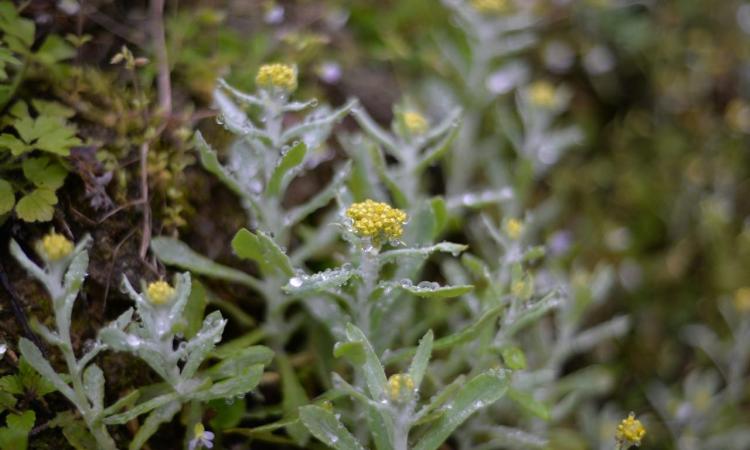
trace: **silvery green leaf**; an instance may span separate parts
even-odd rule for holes
[[[285,225],[290,227],[306,218],[306,217],[327,204],[334,198],[348,176],[351,169],[351,162],[347,162],[346,164],[336,170],[336,173],[331,181],[324,189],[320,191],[311,199],[302,205],[296,207],[287,213],[284,221]]]
[[[194,273],[219,279],[226,280],[246,285],[257,289],[260,285],[260,281],[238,270],[221,265],[199,254],[193,250],[186,244],[174,238],[160,237],[152,239],[151,248],[159,259],[166,264],[176,266],[193,272]]]
[[[457,127],[454,130],[444,137],[441,141],[437,143],[424,154],[414,168],[414,176],[418,176],[418,174],[440,159],[450,149],[452,144],[461,128]]]
[[[443,252],[450,253],[456,256],[461,252],[465,251],[469,246],[444,241],[433,245],[422,247],[389,250],[381,253],[379,257],[379,260],[381,264],[393,261],[402,257],[419,257],[424,258],[435,252]]]
[[[400,150],[390,134],[379,126],[370,116],[362,106],[358,106],[352,109],[352,115],[360,126],[367,132],[369,136],[388,149],[388,151],[398,155],[400,154]]]
[[[261,99],[252,95],[242,92],[228,84],[222,77],[217,80],[218,85],[228,91],[233,96],[238,100],[249,105],[257,106],[261,106],[263,104]]]
[[[224,359],[220,362],[212,366],[203,373],[209,376],[214,380],[218,380],[234,376],[238,374],[248,366],[257,364],[266,365],[270,363],[275,353],[269,348],[261,345],[237,347],[227,347],[233,345],[231,342],[215,349],[213,356]]]
[[[441,137],[447,133],[451,134],[460,129],[460,120],[462,113],[461,108],[452,108],[439,123],[430,129],[422,138],[422,143],[429,143]]]
[[[138,404],[122,413],[109,416],[103,419],[103,423],[110,425],[117,425],[124,424],[144,413],[148,412],[154,409],[170,403],[178,398],[178,394],[173,392],[167,394],[161,395],[144,402]]]
[[[244,228],[237,232],[232,241],[231,245],[234,252],[238,257],[245,259],[249,259],[256,262],[264,274],[269,275],[279,274],[285,276],[291,276],[294,272],[290,261],[288,257],[280,247],[266,234],[261,231],[253,233]]]
[[[630,318],[627,316],[618,316],[598,325],[589,328],[575,336],[571,341],[568,348],[566,349],[568,354],[580,353],[589,350],[596,345],[607,339],[624,335],[630,327]]]
[[[270,136],[264,131],[255,127],[251,121],[247,117],[243,110],[236,106],[232,100],[219,89],[214,91],[213,101],[219,108],[221,112],[217,120],[223,127],[235,135],[250,139],[258,139],[269,145],[271,141]]]
[[[169,324],[167,331],[174,329],[175,325],[183,319],[183,313],[191,291],[191,280],[189,272],[180,273],[174,275],[174,287],[175,291],[173,300],[169,306],[169,313],[167,317]]]
[[[66,293],[70,294],[78,292],[87,274],[87,270],[89,262],[88,252],[85,250],[91,240],[90,236],[86,235],[77,245],[74,251],[74,256],[71,261],[65,274],[63,287]]]
[[[322,296],[313,295],[305,298],[303,304],[311,315],[321,322],[326,324],[334,338],[341,339],[345,336],[344,324],[350,320],[349,315],[345,313],[341,306],[330,298]]]
[[[319,440],[329,446],[337,450],[364,450],[364,448],[339,421],[334,414],[321,407],[313,405],[301,407],[299,411],[301,421],[310,432]]]
[[[517,390],[511,387],[508,391],[508,396],[524,410],[538,417],[543,420],[549,420],[550,416],[550,412],[548,407],[539,401],[535,399],[531,393]]]
[[[452,298],[460,296],[472,291],[475,287],[472,285],[442,286],[434,282],[423,281],[415,285],[411,283],[400,282],[393,285],[422,298]]]
[[[433,351],[450,349],[455,346],[474,340],[481,332],[486,327],[496,322],[498,318],[505,308],[505,305],[498,305],[487,310],[473,323],[459,332],[441,338],[434,341],[433,346]],[[395,361],[401,360],[415,354],[416,348],[409,348],[396,351],[390,354],[391,355],[384,360],[389,364]]]
[[[286,355],[280,354],[277,358],[277,363],[281,378],[282,400],[282,408],[286,417],[296,413],[299,407],[309,403],[309,399],[297,376],[295,371]],[[309,434],[300,423],[295,423],[287,426],[286,431],[294,440],[300,446],[305,446],[309,440]]]
[[[353,342],[337,342],[334,347],[333,352],[334,357],[338,358],[345,357],[353,366],[359,366],[366,363],[366,354],[364,344],[360,341],[355,341]]]
[[[506,372],[501,370],[492,370],[477,376],[460,388],[453,399],[444,407],[445,413],[438,420],[431,424],[420,441],[415,445],[414,450],[436,450],[451,435],[456,428],[475,412],[493,403],[502,397],[508,389],[509,380]]]
[[[429,330],[420,341],[418,348],[409,368],[409,374],[414,383],[416,389],[419,389],[430,359],[434,338],[432,330]]]
[[[291,127],[282,134],[281,141],[284,142],[289,142],[293,140],[302,138],[305,133],[318,128],[330,125],[337,121],[341,120],[357,103],[357,100],[350,100],[348,103],[328,115],[324,117],[315,117],[300,124]]]
[[[216,343],[220,341],[226,322],[222,317],[220,311],[214,311],[204,319],[202,327],[195,337],[188,341],[185,347],[185,351],[187,358],[182,370],[181,374],[184,379],[189,379],[195,374],[200,365],[214,348]]]
[[[520,311],[507,315],[504,319],[505,328],[501,330],[503,338],[507,338],[512,337],[516,333],[525,327],[535,322],[549,312],[559,307],[561,301],[557,292],[552,292],[543,298],[525,307]]]
[[[34,318],[31,318],[30,325],[33,331],[42,336],[46,341],[55,346],[61,347],[65,344],[60,338],[57,332],[51,330],[47,327]]]
[[[374,443],[377,450],[393,450],[393,443],[395,433],[393,419],[391,415],[372,404],[366,405],[367,413],[367,424]]]
[[[283,154],[279,162],[273,172],[266,188],[266,195],[273,197],[282,194],[288,184],[291,180],[296,168],[303,163],[308,149],[304,142],[298,142]]]
[[[57,374],[49,363],[44,357],[39,349],[32,342],[25,338],[19,339],[19,349],[21,354],[34,369],[43,377],[53,384],[55,388],[76,405],[76,395],[67,383],[65,383],[59,374]]]
[[[139,450],[158,429],[161,424],[170,422],[175,415],[181,408],[181,403],[178,401],[173,401],[158,407],[152,411],[140,427],[130,443],[128,449],[131,450]]]
[[[263,370],[263,365],[247,366],[239,373],[234,377],[215,383],[206,390],[198,392],[190,396],[193,400],[206,401],[216,399],[227,399],[243,395],[255,388],[259,383]]]
[[[141,394],[137,389],[130,392],[124,396],[120,398],[114,403],[106,408],[101,412],[101,417],[108,417],[121,410],[124,408],[132,408],[132,407]]]
[[[540,436],[528,432],[518,428],[494,425],[490,431],[493,439],[477,446],[472,450],[495,450],[502,447],[511,445],[511,448],[548,448],[549,442]]]
[[[361,330],[352,324],[348,324],[346,330],[347,339],[351,342],[361,342],[365,353],[365,363],[360,368],[363,372],[370,394],[373,399],[382,399],[386,398],[386,389],[387,381],[384,370],[368,339]]]
[[[99,414],[103,410],[104,392],[104,385],[105,381],[103,372],[97,365],[93,364],[86,368],[83,374],[83,381],[86,395],[92,406],[95,414]]]
[[[299,295],[312,292],[319,292],[331,289],[335,289],[347,284],[352,277],[359,276],[359,271],[352,269],[341,268],[337,269],[329,269],[325,271],[309,275],[299,273],[289,279],[288,283],[283,288],[286,293],[294,295]]]
[[[10,252],[23,268],[27,270],[32,276],[47,286],[48,282],[48,276],[45,271],[33,262],[25,253],[14,239],[10,239]]]
[[[205,140],[199,130],[195,135],[194,141],[199,153],[201,162],[204,168],[209,172],[213,174],[231,190],[240,197],[252,201],[249,195],[244,190],[238,181],[234,177],[219,161],[216,153]]]

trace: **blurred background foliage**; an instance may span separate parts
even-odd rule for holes
[[[684,342],[685,324],[702,322],[726,338],[730,332],[717,306],[738,296],[739,289],[750,284],[750,22],[750,3],[736,0],[709,2],[702,0],[522,0],[540,18],[539,42],[525,57],[534,76],[568,86],[573,96],[565,118],[582,126],[585,141],[565,156],[534,189],[540,201],[552,197],[557,216],[550,226],[573,244],[567,263],[591,268],[608,261],[617,271],[617,289],[596,316],[602,319],[623,311],[632,316],[634,326],[605,359],[615,366],[617,378],[611,400],[629,411],[652,412],[647,390],[656,379],[677,389],[691,370],[712,365],[707,355]],[[148,3],[141,0],[21,1],[22,16],[35,22],[37,46],[48,35],[63,36],[72,56],[52,69],[42,63],[29,65],[17,95],[56,101],[76,112],[70,120],[93,153],[77,152],[62,163],[78,176],[68,180],[59,208],[67,219],[92,225],[75,214],[91,215],[97,205],[80,203],[81,193],[109,196],[119,205],[136,198],[138,176],[133,147],[163,127],[168,138],[156,146],[149,163],[157,224],[212,257],[228,261],[230,249],[222,245],[244,220],[240,211],[212,218],[206,202],[222,191],[196,167],[188,142],[189,130],[213,114],[208,110],[217,76],[240,88],[250,88],[260,63],[276,59],[298,63],[302,94],[327,99],[336,105],[355,95],[380,123],[390,123],[393,104],[404,95],[418,98],[430,80],[456,77],[438,50],[441,39],[463,40],[449,9],[427,0],[306,0],[282,2],[246,0],[169,0],[166,15],[166,32],[175,104],[167,122],[154,112],[156,71],[146,26]],[[135,242],[119,246],[130,227],[126,218],[112,218],[101,231],[107,246],[100,261],[119,254],[121,270],[139,272]],[[654,417],[645,448],[676,448],[663,423]],[[132,67],[110,62],[125,44],[143,62]],[[4,340],[21,333],[8,308],[3,308]],[[306,186],[323,184],[312,175],[298,182],[297,195],[304,196]],[[96,180],[108,170],[115,176],[103,195]],[[14,221],[3,226],[14,234],[34,234]],[[745,388],[739,402],[750,421],[750,395]],[[93,279],[108,289],[106,274],[94,270]],[[496,117],[489,117],[481,127],[498,127]]]

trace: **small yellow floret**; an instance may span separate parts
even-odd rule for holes
[[[530,86],[529,91],[529,97],[532,103],[536,106],[546,108],[553,107],[556,103],[556,90],[554,86],[548,82],[544,81],[537,81]]]
[[[203,424],[199,422],[195,424],[194,429],[194,437],[195,439],[199,439],[203,437],[205,433],[205,428]]]
[[[175,289],[165,281],[157,281],[150,283],[147,287],[147,297],[154,305],[162,305],[171,301],[175,293]]]
[[[510,4],[509,0],[471,0],[471,4],[474,9],[481,13],[486,14],[497,14],[507,12],[510,8]]]
[[[276,64],[267,64],[260,67],[256,76],[256,84],[261,87],[266,88],[271,88],[275,87],[283,89],[289,92],[293,92],[297,87],[297,70],[291,65],[275,63]]]
[[[504,225],[504,229],[506,233],[510,238],[514,240],[518,240],[521,236],[524,228],[522,223],[519,219],[511,218],[506,221]]]
[[[43,237],[38,248],[41,254],[49,261],[57,261],[62,259],[69,255],[73,251],[74,247],[73,243],[61,234],[51,232]]]
[[[735,292],[734,299],[734,305],[737,310],[741,312],[750,312],[750,287],[742,287]]]
[[[617,441],[621,444],[628,446],[634,445],[639,446],[646,432],[645,428],[639,420],[635,418],[635,414],[631,412],[627,418],[621,421],[617,428],[615,435]]]
[[[398,401],[405,398],[413,393],[415,386],[414,382],[411,376],[407,374],[393,374],[388,380],[388,392],[389,396],[392,401]]]
[[[394,208],[385,203],[377,202],[369,199],[362,202],[352,204],[346,211],[346,215],[352,219],[354,229],[360,236],[378,239],[382,237],[389,239],[398,239],[403,233],[403,225],[406,221],[407,217],[406,213],[400,209]]]
[[[409,132],[413,134],[422,134],[426,132],[428,128],[428,122],[424,116],[417,112],[410,111],[404,113],[403,116],[404,123]]]

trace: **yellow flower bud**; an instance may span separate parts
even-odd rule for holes
[[[536,81],[529,88],[529,97],[532,104],[538,107],[545,108],[550,108],[555,106],[557,98],[555,86],[545,81]]]
[[[734,305],[737,310],[744,313],[750,312],[750,287],[742,287],[735,292],[734,299]]]
[[[510,10],[510,0],[471,0],[471,5],[474,9],[483,14],[500,14],[506,12]]]
[[[403,120],[406,127],[409,132],[416,135],[425,133],[428,128],[428,122],[424,116],[417,112],[410,111],[403,114]]]
[[[519,219],[512,218],[505,221],[504,226],[504,230],[509,237],[514,240],[518,240],[521,236],[524,229],[523,224]]]
[[[279,88],[292,93],[297,87],[297,72],[295,67],[291,65],[275,63],[276,64],[267,64],[260,67],[256,76],[256,83],[259,87],[266,88]]]
[[[150,302],[156,305],[162,305],[171,301],[175,293],[175,289],[165,281],[158,281],[150,283],[147,287],[147,296]]]
[[[621,421],[617,428],[615,435],[617,442],[627,447],[634,445],[636,446],[640,446],[642,440],[646,433],[645,428],[639,420],[635,418],[635,414],[631,412],[627,418]]]
[[[58,261],[68,256],[73,251],[74,247],[73,243],[61,234],[51,232],[44,236],[37,246],[37,250],[43,257],[49,261]]]
[[[362,202],[352,204],[347,210],[346,215],[353,220],[353,227],[357,234],[363,237],[370,237],[376,239],[383,237],[393,240],[399,238],[403,233],[403,225],[406,221],[407,217],[406,213],[385,203],[377,202],[368,199]]]
[[[387,389],[390,400],[395,402],[403,400],[407,398],[413,393],[415,386],[414,382],[411,376],[407,374],[393,374],[388,380],[388,385]]]

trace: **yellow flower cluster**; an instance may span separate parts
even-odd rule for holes
[[[735,292],[734,299],[734,305],[737,310],[741,312],[750,312],[750,287],[742,287]]]
[[[194,429],[194,438],[199,439],[205,436],[205,428],[203,424],[199,422],[195,424]]]
[[[261,87],[267,88],[271,88],[275,87],[283,89],[289,92],[293,92],[297,87],[297,71],[292,65],[275,63],[261,66],[256,76],[256,84]]]
[[[422,134],[426,132],[428,128],[428,122],[424,116],[417,112],[410,111],[403,114],[403,120],[406,127],[410,133],[415,134]]]
[[[511,218],[506,221],[504,225],[504,230],[509,237],[514,240],[518,240],[521,236],[523,232],[523,225],[521,221],[515,218]]]
[[[635,414],[631,412],[627,418],[621,421],[617,428],[615,436],[617,441],[622,445],[630,446],[632,445],[639,446],[646,433],[645,428],[639,420],[635,418]]]
[[[156,305],[162,305],[171,301],[175,293],[175,289],[171,285],[164,281],[151,282],[147,287],[147,296],[150,302]]]
[[[49,261],[58,261],[68,256],[73,251],[74,247],[73,243],[60,233],[50,232],[42,238],[37,247],[40,254]]]
[[[476,10],[481,13],[486,14],[497,14],[507,12],[510,8],[510,0],[471,0],[471,6]]]
[[[360,236],[378,239],[382,237],[389,239],[398,239],[403,233],[403,225],[406,221],[407,217],[406,213],[385,203],[377,202],[369,199],[362,202],[352,204],[346,211],[346,215],[352,219],[354,229]]]
[[[393,374],[388,380],[388,395],[392,401],[398,401],[405,398],[406,396],[411,394],[414,390],[415,386],[414,382],[411,376],[407,374]]]
[[[556,90],[554,86],[548,82],[544,81],[537,81],[532,84],[529,89],[529,97],[532,103],[536,106],[544,108],[548,108],[553,107],[556,103],[557,96],[556,95]]]

